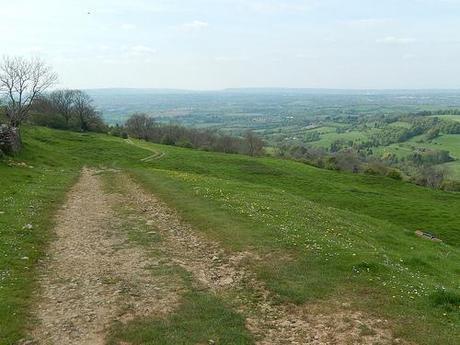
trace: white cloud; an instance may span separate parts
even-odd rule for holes
[[[147,46],[141,45],[137,45],[132,47],[131,46],[131,51],[139,53],[146,53],[150,54],[155,53],[158,51],[155,49]]]
[[[417,55],[413,54],[406,54],[401,57],[405,60],[413,60],[417,58]]]
[[[169,3],[171,1],[156,1],[134,0],[127,1],[125,0],[100,0],[98,3],[93,0],[80,0],[80,2],[85,3],[86,7],[91,10],[95,13],[100,14],[107,14],[111,15],[116,14],[125,14],[128,12],[157,13],[169,12],[175,9],[174,5]]]
[[[416,41],[416,39],[407,37],[403,37],[387,36],[387,37],[380,39],[377,40],[377,43],[389,44],[394,45],[405,45],[413,43],[417,42]]]
[[[296,60],[297,59],[304,60],[309,60],[318,59],[321,57],[315,54],[303,53],[299,53],[295,55]]]
[[[126,24],[122,24],[121,27],[123,30],[127,30],[128,31],[136,29],[136,25],[132,24],[124,23]]]
[[[394,22],[394,19],[390,18],[365,18],[361,19],[356,19],[344,22],[348,25],[354,27],[363,28],[379,26],[385,25]]]
[[[225,56],[219,56],[215,58],[215,61],[225,63],[242,62],[248,61],[249,59],[245,57],[241,57]]]
[[[197,31],[205,29],[209,27],[209,23],[204,21],[198,20],[194,20],[194,21],[180,25],[179,28],[181,31],[190,32]]]
[[[263,13],[268,13],[291,12],[304,12],[312,9],[317,1],[310,0],[296,1],[292,3],[287,3],[282,1],[266,0],[268,1],[260,1],[244,2],[245,6],[251,10],[256,12]]]
[[[157,53],[157,50],[151,47],[143,45],[135,45],[133,46],[126,46],[122,47],[122,50],[125,51],[126,55],[133,57],[142,57],[154,55]]]
[[[39,46],[32,46],[27,49],[27,52],[31,54],[40,54],[44,52],[46,50],[43,47]]]

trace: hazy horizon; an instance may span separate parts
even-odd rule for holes
[[[145,87],[134,87],[106,87],[84,88],[82,90],[94,91],[115,90],[138,91],[185,92],[211,92],[240,91],[252,91],[256,92],[271,91],[275,92],[280,91],[316,92],[320,93],[323,92],[332,92],[334,91],[343,92],[403,92],[460,92],[460,87],[456,88],[331,88],[325,87],[321,88],[283,87],[270,86],[260,87],[254,86],[244,87],[246,86],[238,87],[207,89],[177,88]]]
[[[220,90],[232,88],[274,88],[364,90],[445,90],[460,89],[460,21],[460,0],[439,0],[375,1],[353,0],[344,3],[338,0],[219,0],[157,1],[140,0],[60,1],[56,0],[5,2],[0,8],[4,28],[0,40],[3,55],[41,56],[60,74],[60,87],[92,89],[105,88],[136,88],[194,90]]]

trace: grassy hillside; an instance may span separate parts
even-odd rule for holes
[[[267,259],[247,263],[282,301],[301,303],[324,299],[348,302],[373,314],[390,319],[399,335],[422,344],[457,344],[460,340],[460,288],[459,284],[460,234],[460,194],[436,191],[385,178],[328,171],[289,161],[211,153],[124,140],[104,135],[72,133],[38,128],[26,128],[23,134],[26,146],[20,156],[0,163],[0,324],[0,343],[11,344],[22,336],[33,284],[34,268],[52,234],[50,217],[77,176],[82,165],[102,165],[122,168],[180,212],[184,218],[210,237],[218,240],[230,250],[251,249]],[[437,243],[418,238],[413,234],[417,228],[433,232],[445,242]]]

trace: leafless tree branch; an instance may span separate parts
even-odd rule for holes
[[[47,89],[57,82],[57,74],[39,58],[26,59],[22,57],[4,57],[0,65],[0,94],[6,98],[6,114],[12,127],[18,127],[27,117],[33,102],[39,96]]]

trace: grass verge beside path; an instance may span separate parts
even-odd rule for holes
[[[37,165],[31,166],[16,165],[18,161],[16,160],[5,163],[0,163],[0,294],[0,344],[13,344],[22,337],[25,328],[31,302],[35,276],[35,267],[38,261],[44,254],[48,241],[52,237],[53,215],[62,202],[66,192],[77,178],[78,174],[78,168],[55,169],[51,167]],[[30,161],[26,164],[36,164]]]

